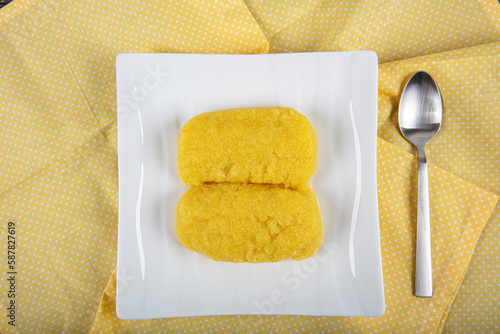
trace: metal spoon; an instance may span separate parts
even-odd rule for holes
[[[441,96],[438,86],[429,73],[421,71],[416,73],[409,79],[403,91],[399,106],[399,124],[401,132],[406,139],[417,147],[418,155],[418,193],[416,266],[415,287],[415,297],[432,297],[431,233],[430,235],[430,226],[428,180],[428,172],[425,151],[425,146],[440,130],[442,119],[442,103]]]

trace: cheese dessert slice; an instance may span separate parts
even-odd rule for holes
[[[284,107],[263,107],[261,108],[241,108],[203,113],[192,118],[184,125],[179,134],[177,163],[179,175],[182,181],[189,186],[197,186],[211,182],[252,183],[265,184],[280,184],[291,188],[299,187],[308,181],[315,171],[317,163],[317,139],[315,131],[307,118],[292,108]]]
[[[179,240],[185,248],[204,254],[215,261],[242,262],[275,262],[287,259],[301,260],[311,256],[318,250],[323,238],[322,223],[318,203],[314,193],[307,184],[295,190],[278,185],[215,183],[191,188],[180,198],[175,215],[175,230]]]

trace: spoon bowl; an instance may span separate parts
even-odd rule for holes
[[[418,156],[418,199],[417,222],[417,240],[415,286],[415,296],[420,297],[432,297],[432,292],[431,235],[429,206],[428,175],[427,162],[425,152],[425,145],[440,131],[442,120],[442,101],[439,87],[430,74],[420,70],[410,78],[403,91],[399,105],[399,125],[402,135],[417,148]]]
[[[437,134],[440,129],[442,121],[442,101],[440,91],[437,84],[434,80],[431,75],[423,71],[416,73],[410,78],[405,87],[402,94],[399,106],[399,124],[402,134],[412,143],[417,147],[424,146]]]

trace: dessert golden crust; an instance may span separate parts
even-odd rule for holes
[[[315,131],[307,118],[292,108],[282,107],[266,107],[264,108],[242,108],[204,113],[191,118],[181,130],[178,141],[178,153],[177,164],[181,181],[190,186],[198,186],[208,182],[256,183],[261,184],[280,184],[290,187],[297,187],[307,182],[314,172],[317,164],[317,139]]]
[[[307,185],[295,190],[275,185],[217,183],[190,188],[182,197],[177,207],[175,229],[179,240],[184,247],[203,254],[214,260],[233,262],[275,262],[287,259],[300,260],[313,255],[322,243],[322,224],[317,200],[315,194]]]

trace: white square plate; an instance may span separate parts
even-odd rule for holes
[[[132,319],[231,314],[278,314],[332,316],[381,316],[384,312],[384,299],[378,219],[376,153],[377,119],[377,55],[369,51],[261,55],[128,54],[117,56],[118,149],[119,167],[119,216],[117,294],[117,316],[124,319]],[[191,117],[200,113],[237,107],[257,107],[262,106],[289,106],[307,116],[318,134],[318,167],[310,182],[318,198],[324,227],[324,241],[318,253],[309,259],[297,262],[290,260],[278,263],[240,264],[216,262],[206,257],[183,248],[178,241],[174,229],[174,214],[178,199],[187,188],[179,180],[176,164],[178,134],[184,123]]]

